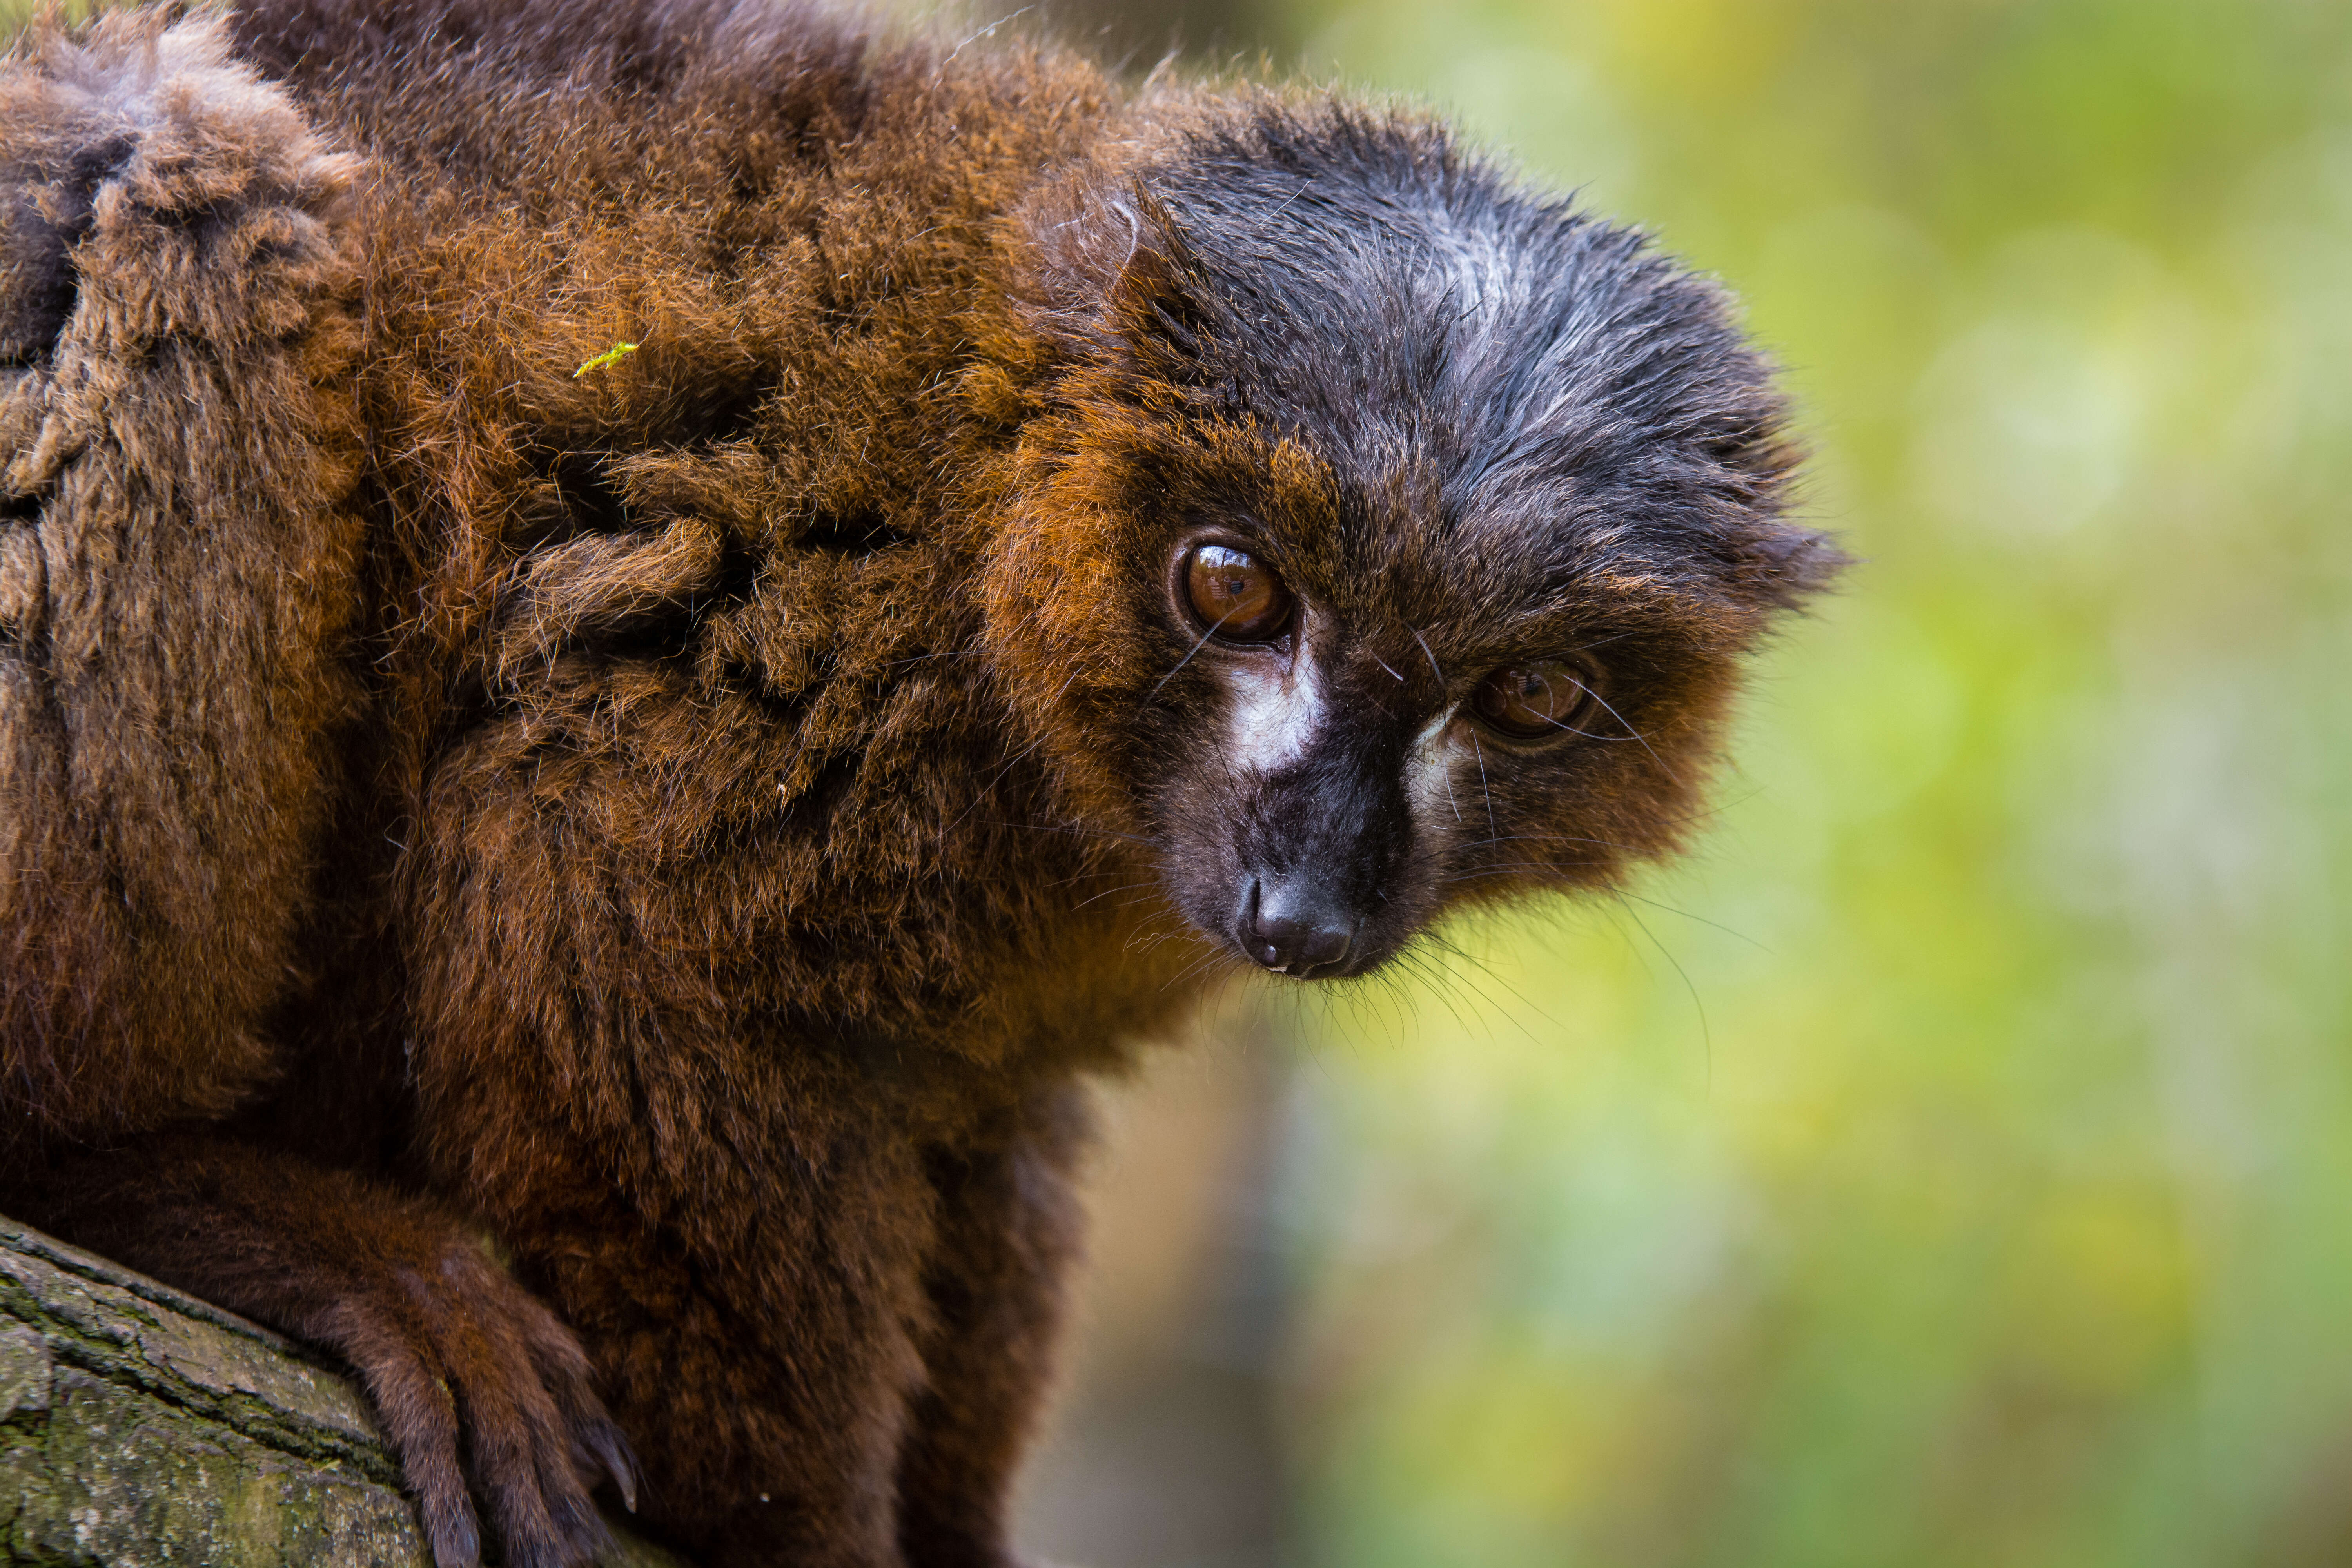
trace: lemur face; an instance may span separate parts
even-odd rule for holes
[[[1066,672],[1061,689],[1036,691],[1090,801],[1150,845],[1168,898],[1202,933],[1248,962],[1299,979],[1357,975],[1382,963],[1452,905],[1541,887],[1602,886],[1673,847],[1692,815],[1740,661],[1773,616],[1825,581],[1839,558],[1819,536],[1780,519],[1791,454],[1768,369],[1732,326],[1721,293],[1649,250],[1642,238],[1519,193],[1420,125],[1265,110],[1245,127],[1201,135],[1130,184],[1076,189],[1033,215],[1032,316],[1065,361],[1058,410],[1029,433],[1025,520],[999,562],[1030,589],[999,595],[999,614],[1031,616],[1033,657]]]
[[[1524,473],[1489,473],[1454,494],[1402,441],[1375,441],[1370,455],[1296,434],[1262,468],[1318,475],[1303,494],[1223,479],[1141,563],[1158,595],[1146,607],[1161,668],[1139,717],[1149,742],[1134,780],[1168,889],[1189,921],[1252,963],[1301,979],[1359,974],[1390,958],[1450,905],[1539,886],[1595,886],[1673,847],[1706,768],[1706,740],[1732,678],[1717,625],[1603,542],[1615,507]]]
[[[1418,626],[1396,605],[1374,606],[1303,564],[1297,587],[1278,563],[1294,554],[1272,531],[1231,524],[1181,536],[1168,568],[1168,617],[1194,637],[1168,681],[1186,683],[1181,697],[1158,694],[1192,740],[1173,747],[1151,804],[1167,881],[1188,918],[1258,965],[1302,979],[1359,973],[1392,956],[1449,898],[1474,892],[1480,879],[1541,868],[1571,883],[1601,862],[1573,833],[1504,830],[1559,826],[1542,808],[1574,781],[1580,748],[1636,739],[1612,711],[1599,651],[1572,618],[1507,627],[1496,637],[1443,611]],[[1529,795],[1528,777],[1557,775]]]

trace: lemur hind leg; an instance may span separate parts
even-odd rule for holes
[[[1069,1173],[1087,1133],[1082,1090],[1064,1086],[987,1124],[971,1143],[933,1152],[927,1165],[939,1198],[938,1235],[926,1279],[935,1321],[925,1349],[926,1387],[917,1399],[898,1471],[900,1542],[909,1568],[1013,1568],[1005,1515],[1012,1483],[1050,1380],[1053,1343],[1063,1315],[1063,1282],[1080,1248],[1080,1216]]]
[[[45,1162],[36,1180],[0,1179],[6,1212],[215,1303],[341,1355],[357,1369],[416,1497],[438,1568],[478,1563],[482,1532],[467,1485],[489,1506],[512,1568],[583,1568],[609,1539],[590,1492],[607,1478],[630,1500],[635,1478],[628,1447],[593,1390],[589,1360],[570,1330],[497,1266],[455,1214],[337,1171],[250,1148],[205,1131],[160,1134],[131,1148],[87,1152]]]

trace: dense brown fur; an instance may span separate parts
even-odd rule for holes
[[[346,1353],[369,1379],[446,1564],[477,1551],[468,1475],[511,1562],[576,1563],[595,1540],[591,1489],[635,1480],[605,1408],[644,1460],[644,1516],[712,1563],[1003,1564],[1002,1500],[1041,1384],[1072,1227],[1064,1183],[1079,1135],[1072,1083],[1182,1004],[1221,936],[1169,856],[1207,837],[1226,784],[1182,749],[1214,698],[1163,600],[1169,542],[1215,507],[1244,509],[1318,615],[1348,704],[1407,727],[1533,636],[1621,642],[1622,743],[1478,762],[1486,833],[1397,892],[1372,963],[1464,897],[1605,881],[1678,839],[1742,653],[1832,557],[1776,515],[1789,458],[1770,391],[1705,289],[1597,227],[1632,309],[1678,289],[1661,360],[1626,359],[1628,400],[1687,370],[1695,393],[1657,418],[1692,454],[1666,482],[1681,533],[1591,532],[1570,556],[1410,542],[1413,517],[1496,510],[1394,429],[1355,437],[1348,409],[1279,422],[1234,389],[1276,361],[1190,309],[1218,285],[1155,186],[1356,142],[1435,189],[1464,175],[1436,127],[1304,99],[1122,87],[1053,50],[870,39],[837,16],[751,4],[349,5],[259,0],[227,17],[149,11],[35,37],[0,73],[0,1054],[8,1203],[29,1217]],[[485,1258],[488,1232],[548,1310]]]

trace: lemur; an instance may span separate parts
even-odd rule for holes
[[[1610,887],[1685,837],[1746,657],[1835,572],[1836,546],[1787,514],[1796,453],[1783,398],[1722,291],[1624,229],[1528,186],[1424,112],[1296,86],[1126,80],[1042,40],[945,37],[782,0],[258,0],[112,12],[24,32],[0,68],[0,1203],[16,1215],[337,1353],[358,1371],[404,1469],[437,1563],[579,1564],[599,1547],[599,1490],[712,1568],[1003,1568],[1006,1489],[1037,1406],[1070,1258],[1081,1089],[1224,973],[1318,985],[1374,972],[1450,911],[1532,893]]]

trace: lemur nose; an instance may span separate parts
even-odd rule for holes
[[[1241,945],[1253,960],[1270,970],[1303,978],[1327,972],[1345,960],[1351,945],[1356,922],[1312,889],[1304,879],[1262,879],[1253,881],[1241,922]]]

